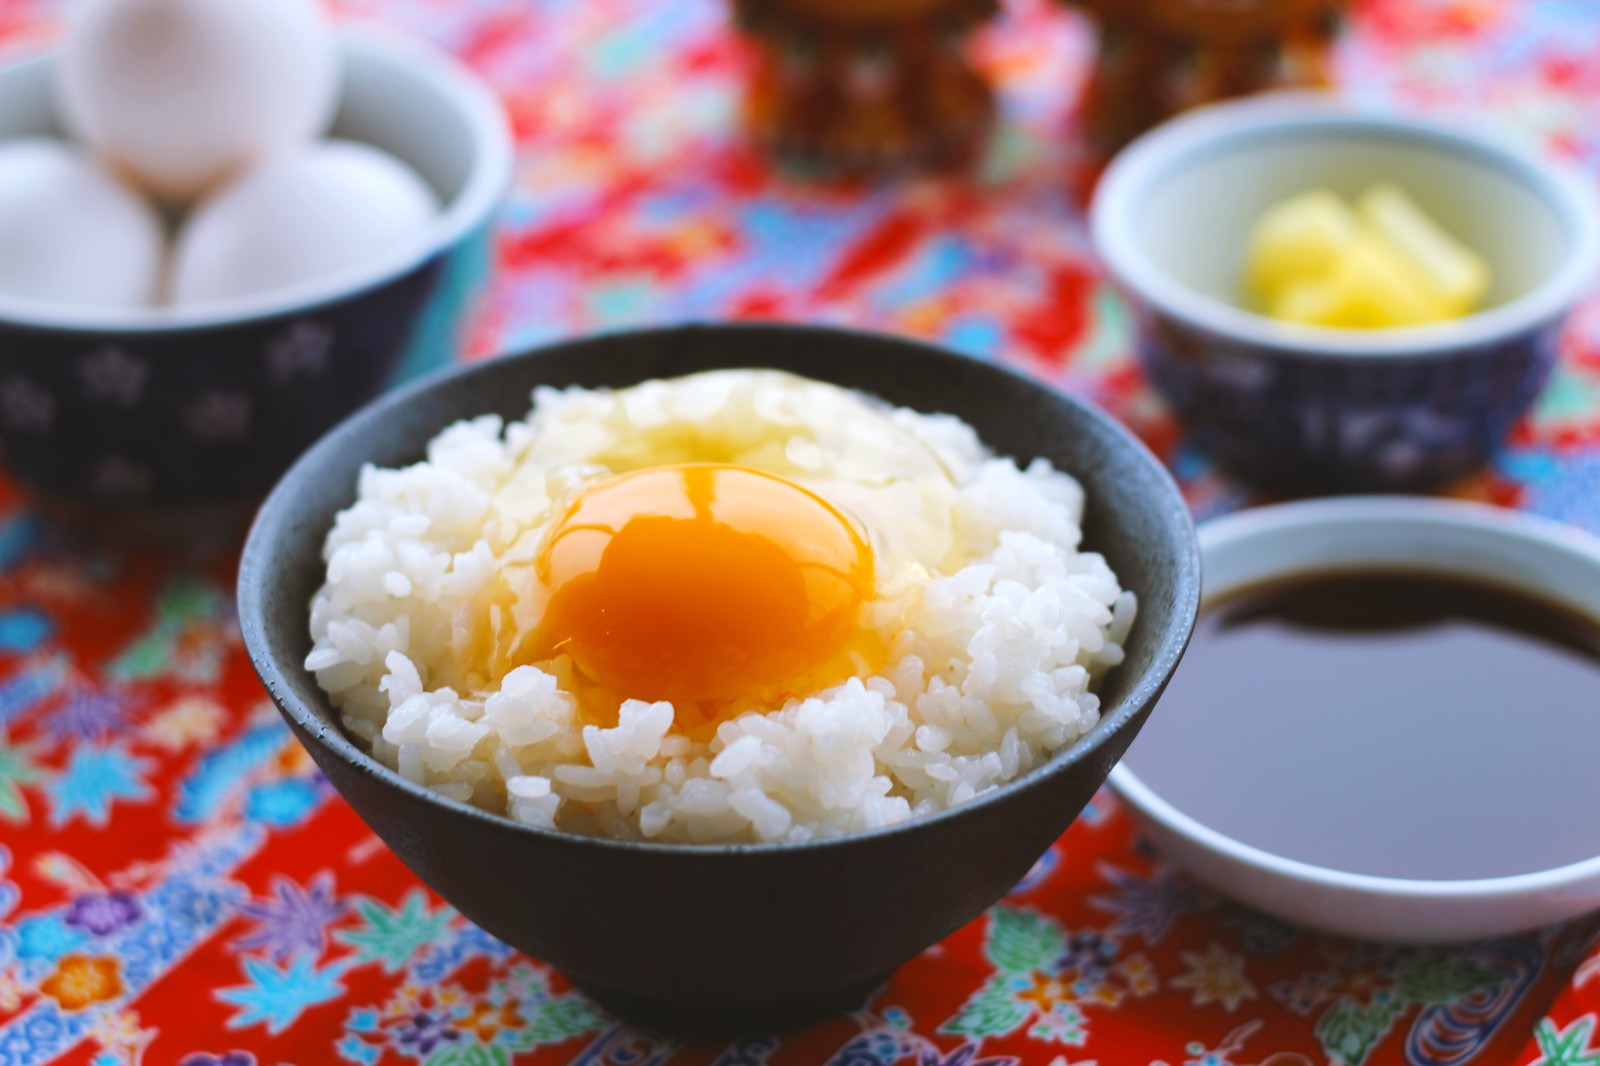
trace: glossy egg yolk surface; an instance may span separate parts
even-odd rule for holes
[[[872,549],[854,522],[822,497],[778,475],[734,465],[688,464],[644,469],[602,481],[579,494],[553,526],[534,565],[544,603],[536,642],[544,654],[568,654],[581,674],[625,698],[674,701],[681,727],[718,716],[708,708],[731,701],[768,697],[818,681],[852,646],[862,606],[874,593]]]

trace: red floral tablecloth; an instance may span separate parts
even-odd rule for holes
[[[617,1024],[574,993],[559,974],[482,934],[421,886],[330,791],[268,705],[241,652],[230,599],[231,560],[119,555],[75,543],[0,485],[0,1066],[51,1062],[207,1066],[334,1063],[493,1066],[515,1063],[915,1066],[1099,1066],[1600,1064],[1600,955],[1589,955],[1593,921],[1437,952],[1324,938],[1215,898],[1154,857],[1104,794],[999,907],[909,964],[859,1012],[804,1032],[725,1047],[683,1045]],[[1101,282],[1069,194],[1075,99],[1092,43],[1082,21],[1039,0],[1014,0],[980,47],[1003,93],[1004,121],[986,160],[973,174],[848,189],[813,187],[776,174],[740,142],[733,124],[744,58],[714,0],[344,0],[344,15],[402,25],[459,53],[502,92],[524,149],[516,189],[503,214],[500,270],[468,342],[470,358],[588,329],[685,318],[773,317],[843,322],[928,336],[984,357],[1010,360],[1111,407],[1173,464],[1202,517],[1248,500],[1190,449],[1130,365],[1125,309]],[[1517,134],[1600,175],[1600,7],[1587,0],[1375,0],[1358,4],[1338,66],[1348,93],[1405,106],[1496,114]],[[1558,378],[1495,467],[1458,491],[1600,529],[1600,301],[1575,321]],[[38,0],[0,0],[0,50],[29,47],[57,33],[58,6]]]

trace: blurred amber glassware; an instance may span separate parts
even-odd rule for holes
[[[1330,55],[1346,0],[1060,0],[1090,14],[1099,28],[1099,48],[1083,101],[1085,133],[1091,148],[1108,155],[1164,119],[1194,106],[1273,89],[1327,86],[1330,82]]]
[[[984,139],[994,114],[994,95],[984,76],[969,63],[965,48],[971,31],[998,11],[998,0],[733,0],[738,23],[755,45],[757,60],[745,107],[746,120],[757,141],[784,163],[848,176],[953,164],[969,158]]]

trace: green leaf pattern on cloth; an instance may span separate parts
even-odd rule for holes
[[[586,1033],[598,1031],[610,1023],[609,1019],[580,994],[573,994],[547,1000],[534,1009],[523,1032],[530,1046],[557,1043]]]
[[[1030,1007],[1017,999],[1012,989],[1004,982],[991,982],[970,997],[957,1014],[942,1025],[939,1032],[974,1037],[996,1036],[1011,1033],[1028,1021],[1034,1012]]]
[[[487,1046],[480,1044],[451,1045],[436,1052],[425,1061],[425,1066],[507,1066],[510,1060],[506,1048],[499,1046]]]
[[[1347,998],[1342,1000],[1326,1012],[1316,1025],[1315,1034],[1330,1057],[1345,1066],[1362,1066],[1372,1050],[1391,1028],[1396,1020],[1407,1008],[1406,1002],[1387,991],[1381,991],[1366,1005]]]
[[[21,787],[43,780],[43,772],[32,760],[32,749],[0,739],[0,821],[27,824],[30,818],[29,807]]]
[[[449,907],[429,909],[426,893],[419,888],[411,891],[403,899],[399,908],[393,910],[377,900],[362,899],[354,906],[365,923],[361,927],[338,931],[335,939],[357,949],[357,962],[381,962],[386,972],[395,972],[404,967],[412,955],[438,937],[455,914]]]
[[[1025,1028],[1033,1039],[1076,1047],[1086,1042],[1089,1028],[1084,1006],[1113,1007],[1125,997],[1151,994],[1158,985],[1153,965],[1141,954],[1123,955],[1118,940],[1095,930],[1069,931],[1057,920],[1030,908],[1001,904],[991,909],[986,918],[983,955],[997,970],[937,1031],[979,1039],[1011,1035]]]
[[[1397,976],[1396,989],[1400,996],[1413,1002],[1429,1004],[1443,1004],[1493,986],[1500,981],[1500,976],[1467,957],[1453,957],[1430,954],[1402,968]]]
[[[1065,936],[1059,923],[1030,910],[1002,906],[995,908],[990,917],[985,953],[998,969],[1009,972],[1026,972],[1043,969],[1052,960],[1061,954],[1065,947]]]
[[[1588,1014],[1577,1019],[1565,1028],[1558,1029],[1549,1019],[1541,1020],[1535,1031],[1535,1040],[1541,1056],[1529,1066],[1600,1066],[1600,1048],[1590,1043],[1596,1023],[1596,1015]]]

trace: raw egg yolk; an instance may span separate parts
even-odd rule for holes
[[[613,477],[580,493],[553,527],[534,564],[545,602],[536,643],[551,654],[568,653],[580,673],[624,698],[674,701],[680,728],[698,720],[683,713],[693,707],[779,692],[835,659],[852,639],[862,604],[873,595],[874,573],[871,549],[855,523],[823,498],[780,476],[735,465],[688,464],[650,468]]]

